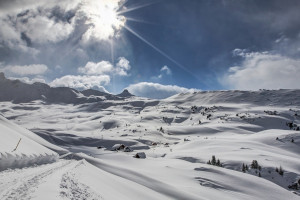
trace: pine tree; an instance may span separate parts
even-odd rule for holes
[[[246,168],[244,162],[242,166],[242,171],[245,173],[246,172]]]
[[[206,163],[210,165],[211,165],[211,161],[210,160]]]
[[[212,157],[212,162],[211,160],[212,165],[216,165],[216,159],[214,155]]]
[[[283,176],[283,172],[284,174],[282,167],[280,166],[278,173],[282,176]]]
[[[259,166],[257,160],[253,160],[251,166],[251,168],[256,169],[258,169]]]
[[[261,177],[261,173],[259,171],[259,177]]]
[[[221,164],[219,158],[216,163],[216,166],[220,166],[221,168]]]

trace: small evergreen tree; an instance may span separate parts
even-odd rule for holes
[[[213,164],[211,165],[216,165],[216,158],[214,154],[212,157],[211,163]]]
[[[161,126],[159,130],[159,131],[163,133],[164,133],[164,130]]]
[[[292,138],[291,142],[294,143],[294,139]]]
[[[280,167],[278,172],[282,177],[284,172],[281,166]]]
[[[259,177],[261,177],[261,173],[259,171]]]
[[[210,160],[206,163],[210,165],[211,165],[211,161]]]
[[[257,160],[253,160],[251,164],[251,168],[256,169],[258,169],[259,166]]]
[[[245,174],[246,170],[246,167],[244,163],[243,162],[242,168],[242,170]]]
[[[216,166],[220,166],[221,168],[221,164],[219,158],[216,163]]]

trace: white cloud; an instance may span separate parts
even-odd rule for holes
[[[69,37],[70,34],[74,31],[74,27],[72,24],[65,22],[59,21],[55,21],[55,19],[53,18],[49,18],[46,16],[34,16],[37,14],[35,13],[30,16],[27,15],[22,18],[16,18],[18,19],[17,28],[20,32],[24,33],[30,38],[32,42],[37,43],[42,43],[53,42],[55,43],[63,40]],[[26,20],[26,23],[23,22],[23,20]],[[49,13],[43,13],[46,15]]]
[[[171,69],[167,66],[166,65],[164,66],[160,69],[160,74],[156,76],[151,77],[152,80],[154,81],[158,81],[164,77],[167,76],[171,76],[172,74],[172,73]]]
[[[296,59],[290,58],[277,54],[273,54],[266,52],[255,52],[247,53],[242,50],[235,50],[236,55],[243,57],[244,59],[240,66],[235,66],[230,68],[225,76],[220,79],[220,82],[225,86],[234,89],[254,90],[261,89],[287,89],[285,88],[294,89],[299,89],[300,59]]]
[[[42,83],[46,83],[46,81],[42,78],[33,78],[31,79],[27,77],[17,78],[13,77],[9,77],[9,79],[15,80],[19,80],[23,82],[28,84],[32,84],[37,82]]]
[[[49,85],[53,87],[68,87],[83,90],[93,88],[91,89],[96,89],[100,91],[107,92],[103,85],[107,85],[110,81],[110,77],[108,75],[90,76],[85,76],[87,75],[81,76],[68,75],[60,78],[58,78],[52,81]]]
[[[157,99],[161,99],[169,97],[176,94],[181,93],[191,92],[198,91],[197,89],[189,89],[182,87],[181,87],[174,85],[164,85],[156,83],[146,82],[139,82],[141,83],[133,84],[131,85],[127,88],[129,92],[137,96],[152,98]]]
[[[163,72],[164,72],[168,75],[171,75],[172,73],[171,69],[167,66],[166,65],[162,67],[160,71]]]
[[[126,58],[122,57],[120,57],[118,63],[117,62],[115,71],[118,75],[123,76],[127,76],[128,74],[128,72],[131,68],[130,63]]]
[[[44,74],[48,69],[48,67],[46,65],[42,64],[34,64],[30,65],[25,65],[21,66],[17,65],[10,65],[5,67],[3,71],[8,72],[10,72],[19,75],[35,75]]]
[[[129,71],[131,67],[129,62],[126,58],[122,57],[121,57],[117,60],[119,60],[115,67],[108,61],[101,61],[97,63],[91,62],[89,62],[83,67],[78,68],[78,72],[83,74],[90,75],[94,75],[109,74],[109,75],[113,74],[121,76],[128,76],[128,71]]]
[[[37,1],[29,0],[18,0],[16,1],[4,0],[0,2],[0,43],[5,46],[11,49],[37,54],[36,50],[28,47],[32,45],[27,43],[40,44],[49,43],[56,43],[67,39],[71,36],[81,38],[82,43],[104,40],[119,35],[121,29],[125,24],[126,18],[118,15],[117,16],[117,11],[124,0],[103,0],[99,1],[89,0],[54,0],[50,1],[44,0]],[[73,35],[71,34],[75,32],[75,29],[77,32]]]
[[[101,61],[97,63],[91,62],[89,62],[83,67],[78,68],[78,72],[89,75],[98,75],[107,73],[112,71],[113,70],[113,66],[110,62],[106,61]]]

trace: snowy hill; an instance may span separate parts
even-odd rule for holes
[[[23,102],[25,103],[0,102],[0,111],[10,122],[2,118],[0,130],[7,130],[7,124],[15,123],[26,129],[19,130],[16,125],[12,125],[13,131],[11,142],[6,144],[2,138],[9,137],[1,134],[1,140],[4,146],[0,145],[1,152],[12,152],[22,134],[27,136],[29,144],[37,142],[41,152],[54,151],[61,155],[58,162],[21,169],[0,171],[0,198],[31,199],[114,199],[118,198],[127,199],[249,199],[300,199],[300,94],[299,90],[222,91],[203,92],[180,94],[160,101],[132,96],[125,91],[116,96],[88,90],[80,92],[70,89],[83,103],[67,104],[45,103],[41,101]],[[66,102],[68,98],[49,100],[49,102]],[[37,150],[25,150],[30,154]]]
[[[15,124],[0,116],[0,147],[0,171],[4,170],[8,168],[19,168],[31,166],[37,164],[42,164],[54,162],[58,159],[58,154],[48,148],[59,151],[63,151],[63,149],[45,141],[33,133]]]

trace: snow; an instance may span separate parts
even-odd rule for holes
[[[0,154],[0,171],[10,168],[19,168],[31,166],[35,164],[42,164],[54,162],[58,159],[58,154],[45,147],[41,145],[43,145],[57,149],[62,149],[45,141],[26,129],[22,128],[15,124],[0,116],[0,147],[1,145]]]
[[[0,111],[5,117],[0,117],[1,152],[10,153],[16,158],[24,151],[28,157],[37,153],[39,155],[62,155],[53,163],[32,166],[24,165],[22,169],[7,170],[0,172],[0,199],[14,198],[33,199],[204,199],[300,199],[298,191],[287,187],[300,179],[300,133],[297,129],[300,125],[300,90],[261,90],[259,91],[220,91],[179,94],[164,100],[154,100],[127,95],[121,98],[101,96],[101,101],[70,104],[62,104],[46,103],[41,100],[15,104],[11,102],[0,102]],[[221,161],[222,167],[206,164],[214,156]],[[252,160],[256,160],[261,168],[255,169],[251,167]],[[21,142],[16,152],[11,152],[21,137]],[[283,167],[283,175],[278,174],[275,169]],[[242,164],[248,165],[248,170],[242,172]],[[91,91],[86,92],[94,95],[103,95]],[[121,146],[125,147],[117,151],[111,151]],[[291,128],[286,123],[292,123],[296,126]],[[143,159],[134,158],[139,153]],[[123,150],[128,148],[132,151]]]

